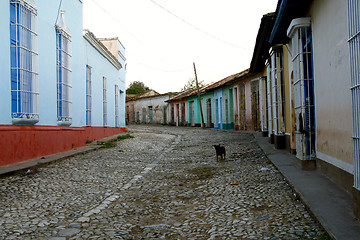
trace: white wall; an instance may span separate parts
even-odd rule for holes
[[[331,0],[323,1],[317,0],[312,3],[309,14],[312,22],[313,40],[313,50],[316,116],[317,140],[317,152],[318,157],[337,166],[347,171],[351,171],[353,162],[352,135],[352,114],[350,84],[349,50],[347,40],[348,36],[347,17],[347,5],[345,1]]]

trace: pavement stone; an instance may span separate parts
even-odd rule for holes
[[[328,239],[328,235],[307,210],[279,171],[267,158],[262,150],[256,143],[253,134],[245,132],[195,128],[142,125],[129,126],[129,134],[135,137],[117,142],[115,147],[102,149],[77,155],[35,170],[30,173],[23,173],[0,178],[0,239],[168,239]],[[226,148],[226,161],[216,163],[214,144],[222,143]]]

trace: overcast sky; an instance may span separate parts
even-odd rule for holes
[[[118,37],[126,49],[127,67],[126,81],[128,86],[132,81],[141,81],[151,88],[161,93],[179,91],[186,84],[189,79],[194,77],[193,62],[196,64],[198,79],[208,83],[215,82],[249,67],[260,22],[263,15],[276,10],[277,0],[223,0],[219,1],[211,0],[84,0],[84,28],[91,30],[98,38],[109,37]]]

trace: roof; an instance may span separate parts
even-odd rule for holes
[[[202,93],[208,92],[224,86],[232,84],[233,82],[242,78],[249,75],[249,69],[247,69],[243,71],[229,76],[221,80],[211,84],[209,84],[199,89],[199,92]],[[197,90],[196,89],[192,89],[181,93],[169,99],[167,102],[172,102],[181,100],[197,94]]]
[[[203,88],[201,92],[205,92],[207,91],[214,90],[223,86],[229,85],[233,83],[233,82],[238,80],[246,76],[248,76],[249,73],[249,69],[247,69],[245,70],[240,72],[229,76],[219,81],[207,86]]]
[[[170,98],[177,93],[170,92],[162,94],[160,94],[154,90],[150,90],[140,94],[127,94],[126,97],[126,101],[134,101],[142,99],[153,98],[165,96],[169,96],[169,98]]]
[[[272,30],[269,41],[271,45],[280,44],[286,44],[289,40],[286,33],[290,23],[292,19],[296,18],[303,17],[309,7],[312,0],[279,0],[277,6],[276,13],[276,17],[273,29]]]
[[[123,67],[121,63],[116,58],[106,47],[103,43],[101,43],[91,31],[85,29],[84,31],[83,29],[83,36],[98,52],[102,55],[118,70],[119,70]]]
[[[249,72],[254,73],[260,72],[264,69],[266,59],[269,57],[269,51],[271,44],[270,46],[269,40],[270,36],[274,23],[275,17],[275,13],[274,12],[263,15],[256,40],[256,42],[254,50]]]

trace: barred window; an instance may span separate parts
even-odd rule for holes
[[[271,77],[272,85],[273,117],[274,119],[273,126],[275,134],[281,134],[285,133],[285,93],[284,89],[283,68],[283,57],[282,48],[274,49],[271,53]]]
[[[360,3],[356,0],[348,0],[348,25],[349,37],[348,41],[350,54],[351,80],[352,109],[353,115],[353,136],[354,158],[354,187],[358,190],[360,190],[360,110],[359,112],[360,106],[360,13]]]
[[[67,126],[71,125],[72,121],[72,102],[71,95],[72,97],[71,68],[71,39],[70,32],[60,26],[56,26],[56,40],[57,62],[57,120],[59,125],[63,125]],[[64,13],[62,11],[62,19]]]
[[[119,90],[118,85],[115,85],[115,126],[118,127],[119,127]]]
[[[86,67],[86,126],[91,126],[91,114],[92,106],[91,101],[92,103],[92,99],[91,82],[92,84],[91,75],[91,68],[88,64]]]
[[[107,89],[106,85],[108,84],[106,84],[107,80],[106,77],[103,77],[103,126],[107,126]]]
[[[304,160],[315,159],[316,155],[315,141],[316,139],[315,112],[314,82],[313,75],[312,44],[312,31],[310,18],[299,18],[293,20],[288,30],[288,35],[292,40],[292,56],[294,79],[294,105],[296,121],[297,123],[296,142],[297,158]]]
[[[38,89],[38,61],[37,44],[36,21],[37,10],[35,4],[29,0],[10,0],[10,42],[11,78],[11,106],[13,123],[18,124],[34,124],[39,121],[38,106],[38,98],[39,94]]]

